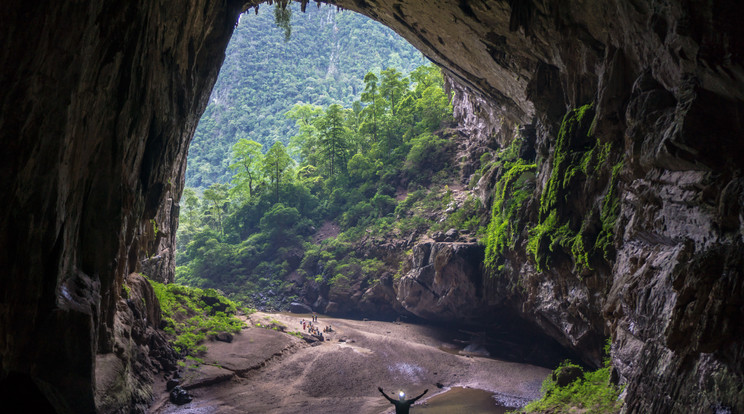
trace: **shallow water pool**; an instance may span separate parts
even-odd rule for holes
[[[487,413],[502,414],[506,413],[507,408],[497,405],[492,393],[484,390],[458,387],[455,387],[443,393],[430,398],[425,403],[413,406],[410,411],[414,413],[439,414],[472,414]]]

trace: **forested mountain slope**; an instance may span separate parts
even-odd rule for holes
[[[232,147],[230,167],[236,172],[229,184],[212,184],[201,196],[193,189],[187,187],[183,196],[178,237],[176,281],[187,285],[222,289],[232,297],[258,307],[284,308],[293,300],[308,299],[302,289],[325,290],[324,299],[332,287],[357,290],[377,283],[381,273],[398,271],[404,251],[399,247],[382,254],[353,251],[367,244],[399,238],[410,239],[436,225],[434,214],[455,201],[449,186],[459,178],[454,160],[453,130],[442,130],[452,120],[450,99],[444,91],[441,71],[431,64],[414,69],[407,78],[394,68],[368,73],[356,88],[362,92],[349,109],[335,103],[328,106],[296,104],[287,113],[299,128],[287,147],[279,139],[263,154],[259,142],[242,138]],[[457,218],[459,226],[470,215],[461,213]],[[448,221],[438,223],[439,228],[450,225]],[[324,235],[323,228],[333,228]],[[292,152],[300,161],[289,157]]]
[[[307,8],[305,12],[300,12],[298,3],[291,3],[285,11],[271,6],[262,7],[258,13],[249,12],[242,15],[226,52],[226,57],[206,110],[200,121],[189,150],[186,187],[205,188],[214,183],[225,183],[231,180],[232,172],[228,169],[231,146],[242,137],[262,143],[265,152],[276,140],[288,145],[288,139],[296,133],[295,121],[285,117],[285,112],[298,102],[325,106],[335,103],[348,106],[359,96],[363,78],[368,71],[396,67],[405,74],[424,63],[423,55],[388,28],[356,13],[327,6]]]

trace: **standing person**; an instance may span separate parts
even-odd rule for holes
[[[378,387],[378,389],[387,400],[391,403],[395,405],[396,414],[409,414],[410,406],[428,392],[428,388],[421,394],[411,399],[405,400],[405,394],[401,391],[399,394],[399,400],[397,401],[391,398],[385,393],[381,387]]]

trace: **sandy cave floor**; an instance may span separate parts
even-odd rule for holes
[[[523,402],[539,397],[540,383],[551,371],[541,367],[492,359],[457,355],[441,348],[454,348],[447,331],[435,327],[403,323],[341,319],[319,316],[318,326],[332,325],[334,332],[326,335],[326,341],[313,347],[295,336],[255,326],[278,322],[286,326],[288,331],[302,331],[301,319],[309,320],[310,316],[257,312],[249,317],[249,327],[234,337],[233,343],[209,342],[204,365],[184,369],[182,384],[195,397],[191,403],[177,407],[169,402],[164,381],[154,384],[155,400],[149,411],[153,413],[346,413],[365,414],[393,413],[392,406],[377,392],[378,385],[388,392],[404,391],[410,396],[417,395],[428,388],[430,392],[411,409],[414,414],[419,404],[426,404],[426,400],[453,387],[469,387],[493,392],[504,402]]]

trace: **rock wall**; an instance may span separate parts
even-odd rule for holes
[[[495,133],[498,144],[509,143],[509,126],[520,124],[526,141],[534,141],[536,161],[533,195],[519,209],[523,230],[504,254],[498,280],[486,283],[487,296],[509,301],[564,345],[580,350],[593,364],[599,363],[601,345],[606,335],[613,338],[612,358],[618,379],[626,385],[626,412],[676,412],[743,411],[742,367],[742,263],[742,141],[740,137],[744,91],[744,32],[734,16],[742,16],[742,6],[732,2],[664,2],[464,1],[397,2],[381,1],[339,2],[380,20],[410,40],[462,84],[456,104],[464,122],[473,127],[475,140]],[[583,257],[544,238],[533,249],[549,253],[542,263],[527,249],[550,209],[557,211],[557,221],[590,242],[601,241]],[[610,148],[592,174],[569,172],[562,156],[577,157],[588,154],[592,145]],[[544,193],[561,196],[554,206],[543,198]],[[579,119],[578,109],[590,104],[585,120]],[[618,211],[609,232],[606,226],[612,211]],[[562,135],[563,126],[582,130]],[[493,184],[507,171],[495,171]],[[483,198],[493,197],[486,188]],[[520,287],[511,294],[508,286]]]
[[[177,368],[178,355],[168,344],[164,334],[159,329],[161,318],[161,309],[152,287],[139,273],[131,273],[125,280],[125,291],[117,303],[115,318],[112,331],[114,341],[112,352],[97,354],[95,364],[95,404],[98,412],[140,412],[144,413],[152,401],[154,394],[152,387],[154,376],[174,372]]]
[[[415,245],[412,250],[412,270],[402,277],[397,287],[397,299],[406,310],[422,318],[437,321],[472,321],[480,319],[487,307],[482,288],[482,273],[480,267],[483,260],[483,248],[476,243],[438,242],[429,242]]]
[[[440,65],[461,85],[462,101],[487,103],[505,123],[488,125],[486,135],[520,128],[534,147],[534,193],[520,210],[524,229],[504,255],[501,279],[505,283],[485,282],[484,296],[506,298],[557,340],[590,354],[608,333],[613,339],[613,365],[626,388],[626,412],[744,411],[742,264],[744,253],[744,186],[742,182],[744,91],[742,6],[733,1],[629,1],[497,0],[465,1],[339,0],[330,3],[361,12],[393,28]],[[10,0],[0,16],[1,60],[0,91],[0,193],[5,197],[0,209],[0,389],[10,395],[21,389],[60,412],[95,412],[95,355],[112,352],[122,281],[145,259],[172,248],[173,225],[157,218],[158,209],[178,210],[168,199],[179,200],[187,147],[216,75],[237,15],[247,2],[229,0],[132,4],[125,2],[34,2]],[[586,235],[603,234],[606,247],[583,258],[564,251],[539,259],[529,251],[530,229],[546,221],[545,211],[555,209],[559,219]],[[591,143],[610,147],[594,178],[584,171],[558,186],[554,173],[567,174],[560,154],[581,155]],[[609,232],[604,200],[618,198],[618,218]],[[545,208],[540,194],[554,190],[563,195],[559,203]],[[158,242],[154,226],[171,232]],[[560,126],[583,131],[566,135]],[[509,294],[509,284],[525,287]],[[501,136],[494,141],[505,144],[512,138]]]
[[[122,313],[118,310],[124,277],[137,270],[144,251],[151,253],[155,241],[146,239],[169,193],[174,200],[179,199],[188,144],[215,80],[241,4],[224,1],[199,1],[187,3],[73,2],[43,2],[5,1],[0,18],[0,36],[3,40],[0,103],[0,177],[0,192],[4,197],[0,210],[0,327],[0,388],[14,401],[21,399],[24,406],[44,400],[59,412],[95,413],[96,355],[116,352],[115,330]]]

